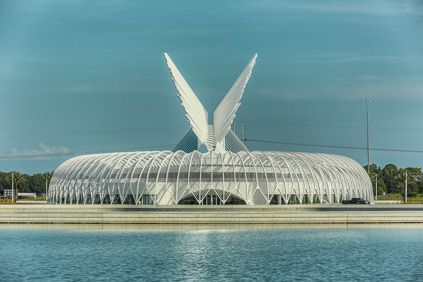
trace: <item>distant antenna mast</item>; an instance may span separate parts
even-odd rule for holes
[[[241,126],[242,139],[241,140],[243,144],[245,140],[244,135],[244,121],[241,122],[242,128]]]

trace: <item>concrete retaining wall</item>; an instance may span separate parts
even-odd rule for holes
[[[15,223],[36,224],[358,224],[423,223],[423,205],[396,205],[391,207],[374,205],[370,206],[349,206],[333,205],[329,206],[315,205],[300,205],[269,207],[223,206],[185,206],[155,207],[120,205],[112,206],[78,205],[0,205],[0,223],[7,224]]]

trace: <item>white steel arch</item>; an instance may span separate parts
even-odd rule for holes
[[[228,152],[218,153],[214,151],[203,153],[196,151],[190,153],[165,151],[154,151],[150,152],[131,152],[78,156],[63,163],[56,171],[51,181],[48,202],[58,204],[73,203],[77,204],[92,203],[105,204],[122,203],[168,205],[176,205],[192,196],[197,204],[207,204],[206,198],[213,194],[219,204],[226,204],[231,195],[247,205],[261,205],[299,203],[338,203],[343,199],[357,196],[373,202],[373,196],[371,183],[364,169],[354,160],[341,156],[322,154],[279,152]],[[133,203],[127,200],[133,198]]]

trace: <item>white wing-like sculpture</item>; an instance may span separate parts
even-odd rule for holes
[[[225,138],[229,131],[234,119],[236,115],[236,112],[240,105],[240,101],[242,97],[245,87],[251,75],[253,66],[254,67],[257,56],[257,52],[251,60],[234,84],[225,97],[216,109],[213,114],[213,119],[215,134],[215,140],[217,144],[222,144]]]
[[[165,58],[173,81],[179,94],[177,95],[181,101],[181,105],[186,113],[186,117],[192,129],[202,144],[207,144],[208,132],[208,114],[207,112],[197,97],[175,65],[167,53],[163,53]]]
[[[213,124],[208,125],[208,113],[181,74],[167,53],[163,53],[165,58],[173,81],[176,87],[181,104],[186,113],[185,115],[194,133],[198,139],[195,145],[196,149],[200,148],[202,144],[206,145],[208,152],[213,150],[219,153],[225,152],[226,148],[225,139],[229,132],[237,111],[240,105],[240,101],[247,83],[251,75],[257,56],[257,52],[253,57],[229,91],[214,112],[213,117],[214,119]],[[232,143],[239,143],[241,149],[247,150],[234,133],[231,137]],[[183,148],[187,147],[186,140],[191,140],[189,147],[193,147],[191,138],[185,138],[181,141],[182,145],[178,144],[177,148]]]

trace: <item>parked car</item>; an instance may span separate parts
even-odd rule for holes
[[[370,204],[370,202],[365,200],[361,198],[353,198],[350,200],[344,200],[343,199],[342,204]]]
[[[0,199],[3,200],[6,198],[4,196],[0,196]]]

